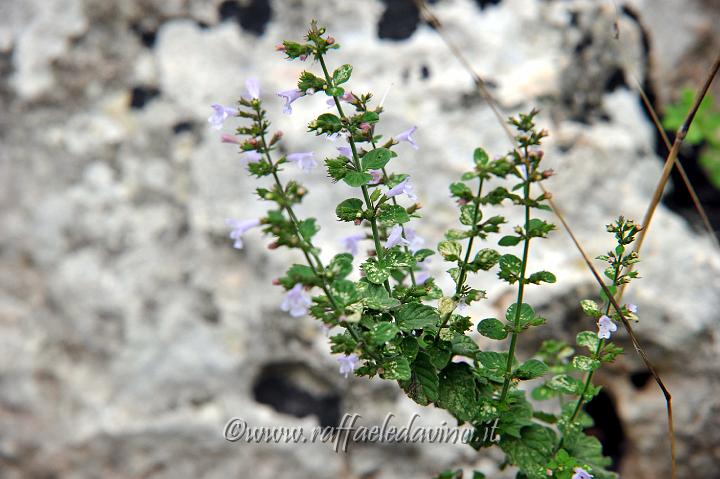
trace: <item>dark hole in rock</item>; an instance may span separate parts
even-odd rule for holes
[[[643,389],[647,384],[652,377],[652,374],[648,371],[637,371],[630,374],[630,380],[633,386],[637,389]]]
[[[280,413],[289,414],[300,418],[312,415],[316,416],[321,427],[338,426],[340,421],[340,412],[341,400],[339,395],[324,381],[306,365],[302,363],[286,362],[280,362],[264,366],[254,383],[253,394],[256,401],[270,406]]]
[[[210,25],[207,23],[203,21],[195,21],[196,24],[200,29],[205,30],[209,29]]]
[[[604,454],[612,459],[613,463],[612,469],[617,470],[618,467],[624,453],[624,441],[625,437],[623,427],[615,408],[613,399],[605,390],[601,390],[599,394],[585,406],[585,410],[593,419],[595,423],[593,427],[586,430],[587,433],[596,437],[602,444]]]
[[[476,0],[476,2],[482,10],[489,6],[496,5],[500,4],[502,0]]]
[[[218,9],[218,14],[221,21],[232,20],[236,21],[244,30],[251,32],[257,35],[262,35],[266,29],[267,23],[272,19],[272,8],[269,0],[252,0],[245,5],[241,5],[236,1],[227,0],[221,3]]]
[[[160,90],[154,87],[148,86],[135,86],[132,90],[131,96],[130,107],[134,109],[140,109],[144,107],[147,103],[160,94]]]
[[[143,45],[149,48],[153,48],[156,39],[157,31],[154,29],[148,28],[144,26],[140,23],[133,23],[130,27],[133,32],[138,36]]]
[[[612,92],[618,88],[623,87],[628,87],[628,86],[625,80],[625,75],[624,71],[620,67],[616,67],[611,73],[607,79],[604,89],[607,92]]]
[[[580,54],[586,49],[592,45],[593,41],[593,37],[589,34],[585,33],[587,34],[584,34],[580,41],[575,47],[575,54]]]
[[[430,76],[430,71],[428,66],[426,65],[422,65],[421,70],[421,78],[424,79],[428,79]]]
[[[419,12],[413,0],[382,0],[386,7],[384,12],[378,23],[378,37],[382,39],[401,40],[409,38],[415,31],[420,21],[420,17]]]
[[[189,121],[180,121],[173,125],[172,130],[174,134],[179,134],[185,132],[190,132],[193,130],[194,124],[193,122],[188,120]]]

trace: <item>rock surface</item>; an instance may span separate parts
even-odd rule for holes
[[[416,123],[419,152],[403,147],[397,166],[412,173],[427,218],[417,228],[432,246],[456,219],[445,188],[468,166],[472,150],[480,144],[495,155],[508,149],[507,140],[466,74],[429,27],[413,24],[412,8],[386,11],[385,1],[298,0],[290,1],[30,0],[0,4],[0,202],[0,430],[0,469],[4,478],[152,478],[289,477],[426,478],[445,467],[476,467],[497,478],[494,454],[460,445],[357,444],[348,455],[334,453],[329,445],[246,445],[223,441],[221,433],[227,420],[238,415],[250,424],[312,427],[346,412],[363,414],[363,424],[379,424],[387,410],[403,425],[418,410],[422,426],[451,421],[442,411],[416,407],[389,382],[339,378],[324,335],[310,319],[292,319],[280,311],[281,291],[269,285],[296,256],[266,250],[263,238],[250,234],[241,253],[231,248],[223,218],[260,216],[264,207],[251,196],[254,181],[241,170],[234,152],[205,123],[211,102],[231,103],[242,93],[245,77],[258,76],[272,116],[294,150],[329,153],[334,146],[305,134],[303,123],[325,107],[320,97],[302,100],[291,117],[282,115],[275,91],[290,88],[303,65],[285,62],[273,50],[280,39],[300,37],[311,17],[325,22],[344,48],[330,60],[355,64],[353,90],[381,93],[390,86],[382,130],[388,136]],[[478,69],[495,85],[494,92],[507,113],[539,106],[551,135],[546,153],[558,175],[548,184],[588,252],[601,255],[611,244],[603,226],[620,213],[640,220],[661,170],[653,130],[642,111],[628,75],[644,79],[647,69],[638,23],[620,10],[587,2],[437,0],[432,6]],[[717,471],[720,422],[719,345],[713,333],[720,308],[720,263],[710,241],[662,206],[653,222],[640,269],[644,278],[629,290],[627,299],[642,306],[638,335],[674,395],[680,478],[711,477]],[[638,479],[668,476],[663,399],[627,343],[627,354],[601,378],[625,432],[620,473]],[[582,328],[577,301],[596,288],[565,234],[559,230],[532,257],[533,265],[558,272],[557,285],[530,292],[530,302],[546,309],[555,335]],[[343,185],[331,186],[320,170],[301,176],[311,192],[300,214],[319,218],[324,256],[340,251],[336,238],[348,232],[327,207],[350,194]],[[705,31],[684,27],[667,36],[650,27],[657,43],[677,46],[656,74],[664,77]],[[477,320],[506,306],[510,293],[489,275],[475,280],[491,299],[472,312]],[[645,2],[631,2],[642,20],[657,26],[669,15],[684,15],[673,1]],[[700,23],[712,2],[687,1],[691,21]],[[521,222],[518,212],[507,210],[511,225]],[[621,41],[612,38],[616,23]]]

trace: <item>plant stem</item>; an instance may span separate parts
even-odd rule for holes
[[[515,311],[515,315],[513,325],[513,329],[505,374],[505,378],[499,402],[503,403],[507,396],[511,380],[512,368],[519,332],[519,323],[521,314],[521,307],[523,300],[525,281],[525,276],[528,259],[530,240],[529,232],[530,216],[530,207],[529,203],[530,195],[530,182],[531,172],[529,166],[527,147],[524,152],[527,177],[523,186],[525,209],[525,220],[524,243],[519,282]]]
[[[380,242],[380,238],[376,219],[373,212],[373,216],[370,219],[372,233],[377,255],[379,261],[383,260],[384,251]],[[361,172],[361,166],[355,143],[352,137],[352,132],[348,132],[350,133],[348,140],[351,148],[353,158],[352,159],[354,165],[357,170]],[[361,188],[367,209],[374,212],[374,205],[371,199],[366,185],[362,185]],[[333,84],[323,57],[322,55],[316,55],[321,66],[328,86]],[[346,118],[341,105],[337,97],[333,96],[333,99],[341,118]],[[385,280],[385,287],[390,294],[391,292],[389,280]]]
[[[461,292],[467,276],[467,268],[473,245],[477,232],[477,224],[480,205],[480,200],[483,184],[483,179],[480,178],[477,194],[474,200],[473,223],[472,234],[468,239],[464,260],[460,266],[460,271],[456,285],[455,296],[458,296]],[[436,335],[436,338],[439,337],[441,330],[445,328],[454,310],[454,309],[445,315]]]

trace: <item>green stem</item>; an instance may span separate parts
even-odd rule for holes
[[[379,261],[383,260],[384,252],[381,242],[376,219],[373,212],[373,216],[370,219],[372,233],[377,255]],[[352,132],[348,132],[350,133],[348,140],[351,148],[353,158],[352,159],[354,165],[357,170],[361,172],[361,166],[355,143],[352,137]],[[374,212],[375,208],[367,189],[366,185],[362,185],[361,188],[363,196],[367,209]],[[332,86],[332,80],[329,74],[326,64],[322,55],[316,55],[321,66],[328,86]],[[336,96],[332,96],[334,102],[341,118],[346,118],[339,100]],[[391,292],[389,281],[385,280],[385,287],[390,294]]]
[[[468,240],[464,259],[460,267],[460,271],[456,285],[455,296],[458,296],[461,292],[467,277],[467,266],[471,255],[472,249],[477,232],[477,224],[480,205],[480,201],[483,184],[483,179],[480,178],[477,194],[474,200],[473,223],[472,234]],[[454,310],[454,309],[445,315],[435,338],[439,337],[441,330],[445,328]]]
[[[506,367],[505,373],[505,377],[499,402],[503,403],[507,397],[511,380],[512,368],[515,356],[519,332],[521,307],[523,300],[525,281],[525,276],[528,259],[530,240],[529,232],[530,216],[530,207],[529,203],[530,195],[530,174],[529,163],[527,160],[527,148],[525,151],[525,160],[527,177],[523,186],[525,209],[525,220],[524,243],[520,277],[513,324],[513,329]]]

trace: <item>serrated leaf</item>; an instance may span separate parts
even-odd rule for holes
[[[386,203],[381,206],[378,218],[381,223],[386,226],[393,226],[397,224],[403,224],[410,221],[410,217],[405,208],[399,205],[392,205]]]
[[[589,331],[583,331],[578,333],[576,337],[576,344],[579,346],[583,346],[587,348],[592,352],[596,352],[599,344],[599,339],[597,333]]]
[[[398,334],[399,330],[394,324],[386,322],[381,322],[373,325],[370,330],[365,333],[369,344],[376,346],[380,346],[393,339]]]
[[[473,265],[478,268],[486,272],[497,264],[501,256],[496,250],[486,248],[480,250],[476,255],[473,261]]]
[[[451,352],[449,349],[445,349],[436,345],[434,345],[426,349],[426,352],[433,366],[438,369],[442,369],[447,365],[450,360],[451,356]]]
[[[343,179],[345,183],[352,187],[359,187],[368,184],[372,180],[372,176],[370,174],[353,170],[348,170]]]
[[[535,313],[533,309],[530,305],[526,303],[521,303],[519,311],[518,324],[521,326],[525,324],[529,323],[535,319],[536,317]],[[515,324],[516,316],[518,315],[517,304],[513,302],[506,311],[505,319],[511,324]]]
[[[441,241],[438,245],[438,250],[445,260],[450,261],[455,261],[459,260],[462,252],[462,248],[461,244],[455,241],[449,241]]]
[[[576,379],[571,377],[571,376],[564,374],[554,376],[551,380],[546,383],[547,387],[559,392],[566,394],[571,394],[576,395],[581,392],[582,384]]]
[[[556,278],[554,274],[548,271],[538,271],[540,272],[533,273],[525,279],[526,284],[540,284],[541,282],[550,283],[556,283]]]
[[[381,284],[363,283],[359,283],[364,286],[361,290],[361,294],[363,298],[363,303],[366,308],[381,311],[386,311],[394,308],[400,305],[400,301],[395,298],[391,298],[385,288]]]
[[[474,357],[479,352],[479,348],[473,339],[463,334],[457,334],[453,337],[452,344],[452,353],[468,357]]]
[[[516,245],[522,241],[522,238],[518,236],[508,235],[503,237],[497,242],[501,246],[505,246],[507,247]]]
[[[339,220],[344,221],[354,221],[362,216],[362,210],[363,204],[362,200],[355,198],[351,198],[345,200],[338,204],[335,211],[337,216]]]
[[[588,299],[580,301],[581,308],[586,315],[595,319],[599,319],[602,314],[596,302]]]
[[[469,366],[464,363],[451,363],[441,372],[439,386],[439,396],[437,401],[439,406],[446,409],[460,421],[471,421],[477,412],[477,390],[474,378]]]
[[[418,303],[408,303],[401,306],[394,314],[396,323],[401,330],[405,332],[409,332],[416,329],[420,329],[435,328],[439,325],[440,317],[436,310],[429,306]]]
[[[507,337],[508,333],[504,326],[502,322],[495,318],[486,318],[481,321],[478,325],[478,332],[484,336],[492,339],[499,340],[505,339]]]
[[[460,210],[460,221],[463,225],[470,226],[474,225],[481,220],[482,216],[481,212],[478,210],[474,204],[468,204],[462,206]]]
[[[596,360],[589,357],[580,355],[573,358],[572,363],[573,368],[582,371],[592,371],[596,369],[600,366],[600,361]]]
[[[411,379],[411,371],[409,361],[404,357],[400,356],[384,361],[382,364],[383,372],[380,374],[383,379],[396,380],[402,381]]]
[[[411,399],[422,405],[426,405],[438,399],[439,385],[439,379],[435,368],[431,363],[429,357],[424,352],[419,352],[411,367],[412,371],[412,376],[408,383],[403,385],[403,388]]]
[[[536,359],[530,359],[513,371],[513,377],[523,380],[531,380],[545,375],[549,369],[545,363]]]
[[[349,64],[344,64],[335,70],[332,75],[333,83],[337,85],[347,82],[350,78],[352,73],[353,67]]]
[[[384,148],[375,148],[364,155],[361,161],[362,169],[364,171],[371,169],[380,169],[384,168],[391,158],[392,158],[398,155],[391,150]]]
[[[503,436],[500,442],[500,447],[506,454],[509,462],[519,468],[528,479],[547,479],[547,474],[546,465],[549,459],[554,453],[555,446],[557,441],[556,436],[553,430],[547,427],[534,424],[522,429],[520,438],[509,437]]]
[[[368,281],[375,284],[382,284],[388,279],[390,275],[390,271],[378,264],[376,256],[372,258],[369,258],[366,262],[361,265],[361,269],[363,270]]]

